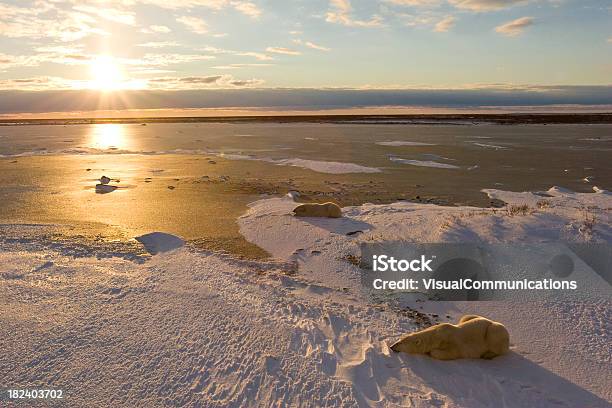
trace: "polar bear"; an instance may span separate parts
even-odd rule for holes
[[[327,202],[322,204],[312,203],[304,204],[300,205],[293,210],[294,216],[307,217],[321,217],[338,218],[342,217],[341,207],[331,202]]]
[[[443,360],[449,360],[463,358],[481,358],[490,359],[509,352],[509,334],[507,330],[501,323],[495,322],[483,317],[474,315],[467,315],[462,317],[457,325],[446,323],[436,325],[415,333],[407,334],[391,346],[392,351],[416,354],[427,354],[436,359]]]

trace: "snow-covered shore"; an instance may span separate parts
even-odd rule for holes
[[[70,248],[33,249],[29,242],[0,241],[0,335],[2,388],[63,388],[68,406],[318,406],[577,407],[607,407],[612,399],[610,382],[611,304],[604,300],[571,303],[546,300],[539,303],[512,304],[497,302],[414,302],[411,313],[403,313],[383,303],[374,305],[363,293],[358,268],[349,260],[358,255],[358,244],[363,241],[404,239],[414,242],[612,242],[611,197],[607,191],[580,194],[554,188],[542,194],[486,191],[491,197],[503,200],[516,209],[489,209],[405,203],[348,207],[341,219],[298,219],[289,214],[295,205],[290,197],[265,199],[255,202],[238,222],[245,237],[274,255],[270,261],[246,261],[185,247],[160,253],[138,264],[128,259],[74,256]],[[430,358],[392,353],[386,345],[403,333],[418,329],[423,319],[454,321],[464,313],[478,313],[505,323],[511,332],[512,353],[492,360],[435,361]]]

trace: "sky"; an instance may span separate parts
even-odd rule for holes
[[[292,97],[285,104],[299,102],[303,89],[341,93],[345,90],[404,90],[408,98],[414,90],[454,90],[456,95],[465,95],[465,90],[476,90],[496,96],[501,92],[525,97],[519,103],[531,105],[534,92],[565,97],[551,100],[560,103],[612,103],[612,0],[220,0],[22,0],[0,2],[0,113],[7,111],[6,101],[14,94],[36,92],[39,103],[50,92],[67,91],[94,92],[230,90],[266,90],[293,89]],[[393,104],[394,100],[384,101],[385,92],[380,92],[376,105]],[[361,93],[369,97],[356,104],[373,103],[372,93]],[[583,99],[586,91],[592,91],[593,99]],[[483,104],[505,101],[485,98]]]

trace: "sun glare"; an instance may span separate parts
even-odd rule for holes
[[[90,68],[92,77],[92,88],[102,90],[113,90],[122,88],[123,78],[123,74],[121,68],[111,56],[100,56],[91,62]]]
[[[124,131],[124,126],[120,124],[96,124],[91,128],[90,141],[89,145],[93,148],[106,150],[107,149],[115,150],[116,149],[125,149],[129,147],[129,144]]]

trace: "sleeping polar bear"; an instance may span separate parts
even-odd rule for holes
[[[463,358],[484,358],[489,359],[509,352],[509,333],[503,325],[480,316],[472,315],[467,315],[462,317],[457,325],[446,323],[439,324],[405,336],[391,346],[392,351],[416,354],[427,354],[436,359],[443,360],[449,360]]]
[[[300,205],[293,210],[295,216],[308,217],[323,217],[338,218],[342,217],[341,209],[337,204],[330,202],[321,204],[313,203],[309,203]]]

